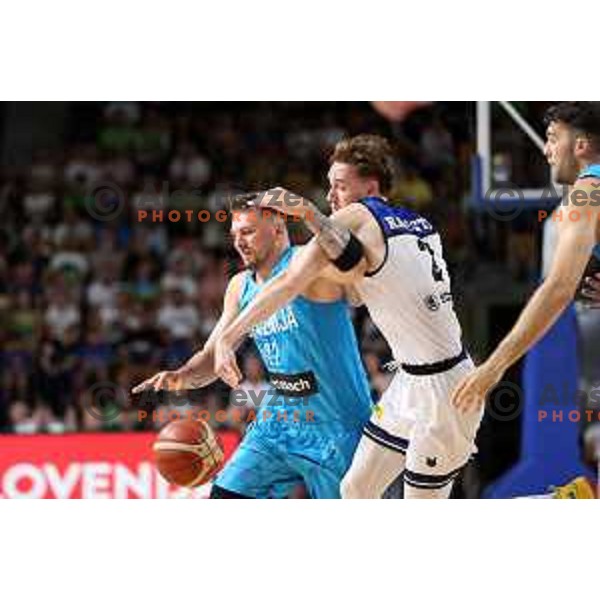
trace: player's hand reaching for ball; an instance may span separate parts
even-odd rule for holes
[[[451,403],[462,413],[474,412],[479,410],[485,402],[488,393],[501,379],[503,373],[496,370],[484,363],[478,367],[461,381],[453,393]]]
[[[186,379],[181,370],[176,370],[172,371],[162,371],[147,379],[133,388],[131,391],[135,394],[150,390],[153,391],[165,390],[170,391],[177,391],[186,388]]]
[[[243,377],[238,365],[233,345],[224,337],[220,337],[215,345],[214,373],[232,388],[237,387],[242,380]]]

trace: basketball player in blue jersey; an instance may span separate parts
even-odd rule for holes
[[[339,498],[340,482],[350,464],[364,425],[371,413],[370,391],[358,348],[342,281],[321,278],[314,280],[304,293],[253,330],[251,334],[262,358],[271,384],[278,394],[265,397],[240,446],[213,484],[211,498],[261,498],[286,497],[299,484],[303,484],[312,498]],[[296,259],[298,247],[291,247],[285,221],[271,210],[269,215],[239,197],[232,210],[232,237],[246,269],[232,278],[226,291],[222,316],[204,347],[178,370],[161,372],[134,388],[134,394],[149,389],[191,389],[207,385],[217,378],[214,369],[216,340],[268,281],[287,269]]]
[[[483,411],[463,416],[450,403],[451,393],[461,379],[474,368],[462,344],[461,328],[453,308],[449,277],[443,256],[440,236],[429,221],[411,210],[391,205],[385,197],[392,184],[393,162],[391,150],[386,140],[378,136],[362,135],[338,143],[331,158],[329,202],[332,208],[332,217],[326,217],[309,201],[278,190],[256,195],[257,206],[276,208],[287,214],[302,217],[315,236],[299,253],[293,264],[268,284],[238,318],[223,331],[216,343],[216,372],[229,383],[235,385],[241,377],[232,348],[245,333],[302,293],[313,281],[341,276],[352,285],[391,348],[398,371],[366,426],[350,468],[342,482],[342,497],[347,498],[378,498],[398,475],[403,472],[405,498],[447,498],[454,479],[475,450],[474,441]]]
[[[528,351],[550,328],[573,299],[595,248],[600,239],[600,102],[564,102],[551,107],[544,118],[547,125],[545,155],[551,167],[553,180],[560,184],[572,185],[568,203],[560,208],[557,226],[557,243],[550,272],[527,304],[514,327],[487,360],[461,382],[453,394],[453,404],[464,412],[479,410],[491,388],[500,381],[505,371]],[[584,295],[593,295],[593,291],[584,289]],[[586,285],[591,286],[594,282],[588,281]]]

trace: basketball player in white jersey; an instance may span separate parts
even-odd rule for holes
[[[342,497],[347,498],[379,498],[392,481],[404,471],[404,497],[409,498],[445,498],[449,496],[453,480],[475,450],[474,441],[483,410],[463,416],[450,405],[450,396],[459,381],[471,372],[473,365],[462,346],[461,329],[453,308],[450,284],[439,235],[427,220],[410,210],[391,206],[384,197],[392,185],[392,154],[387,141],[377,136],[363,135],[338,143],[331,159],[329,200],[334,214],[328,219],[310,202],[279,189],[258,195],[254,202],[263,208],[275,207],[283,213],[302,216],[315,236],[290,268],[272,281],[222,334],[217,342],[215,371],[230,385],[237,385],[241,377],[232,348],[253,327],[301,293],[316,276],[324,276],[352,285],[391,347],[398,371],[367,425],[351,466],[342,483]]]

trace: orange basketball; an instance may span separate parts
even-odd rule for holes
[[[204,484],[214,477],[223,465],[224,461],[224,453],[221,441],[208,424],[201,420],[182,420],[169,423],[160,431],[153,445],[154,456],[156,465],[161,475],[169,482],[180,486],[192,488]]]

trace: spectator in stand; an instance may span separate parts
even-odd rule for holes
[[[161,254],[157,251],[151,228],[138,226],[133,228],[123,269],[123,277],[128,280],[131,280],[139,263],[145,261],[149,261],[158,266],[163,267],[163,262],[161,258]]]
[[[81,185],[86,190],[96,182],[100,180],[103,174],[102,168],[99,162],[97,148],[93,145],[88,144],[74,147],[70,153],[63,170],[63,175],[64,183],[69,187],[77,188]]]
[[[58,170],[50,152],[46,150],[40,150],[35,152],[31,165],[29,169],[28,178],[33,184],[42,188],[51,189],[56,183],[58,179]]]
[[[117,280],[117,270],[112,264],[104,263],[96,272],[96,274],[87,287],[86,298],[89,307],[95,310],[98,309],[108,308],[116,306],[117,301],[117,297],[123,285]]]
[[[169,167],[169,178],[177,185],[186,186],[190,186],[194,188],[202,188],[208,183],[211,177],[211,165],[207,158],[202,155],[191,143],[182,143],[177,149]]]
[[[170,150],[171,142],[171,133],[169,124],[160,114],[157,109],[151,106],[145,112],[140,126],[138,132],[135,147],[135,160],[143,172],[159,173],[162,168],[164,162]]]
[[[97,233],[95,249],[90,253],[90,262],[93,272],[101,272],[105,265],[111,265],[120,273],[124,266],[127,253],[122,248],[119,239],[119,232],[117,228],[113,227],[103,227]]]
[[[89,325],[84,336],[84,340],[79,351],[79,355],[82,367],[85,372],[95,371],[99,368],[107,368],[113,357],[113,347],[107,338],[105,331],[101,328],[99,323],[96,321]]]
[[[158,324],[161,328],[165,329],[173,340],[181,340],[181,339],[193,341],[197,338],[200,331],[201,320],[197,309],[186,296],[185,291],[181,289],[176,288],[171,291],[164,294],[165,302],[158,312]]]
[[[440,116],[436,115],[422,133],[420,143],[421,161],[426,173],[428,179],[436,180],[442,176],[443,172],[446,168],[451,167],[455,164],[454,141],[450,132],[446,127]]]
[[[202,249],[198,240],[193,235],[185,235],[178,239],[173,239],[172,248],[168,255],[168,265],[173,264],[182,258],[189,262],[188,273],[195,279],[206,270],[206,266],[209,259],[206,250]]]
[[[85,278],[89,270],[89,260],[81,244],[74,238],[66,237],[60,245],[57,244],[49,264],[49,270],[62,271],[75,281],[79,281]]]
[[[102,164],[103,178],[108,182],[114,183],[122,189],[126,189],[134,183],[136,175],[136,169],[135,165],[126,152],[113,151],[106,153],[106,157]]]
[[[397,203],[408,207],[416,211],[425,213],[429,211],[433,202],[433,195],[431,186],[420,176],[418,170],[413,166],[408,164],[404,167],[402,176],[392,190],[390,194],[390,199]]]
[[[30,192],[24,196],[23,202],[24,210],[26,219],[30,222],[34,221],[40,223],[49,221],[56,209],[56,197],[52,189],[32,182],[30,186]]]
[[[132,304],[122,323],[125,334],[120,343],[120,348],[126,351],[120,356],[124,361],[133,364],[151,365],[156,363],[160,355],[163,346],[156,321],[156,315],[151,306],[138,301]]]
[[[43,412],[40,408],[34,411],[23,401],[18,400],[11,404],[9,411],[10,429],[13,433],[20,434],[32,434],[39,433],[43,430],[44,424]]]
[[[105,114],[104,125],[98,135],[98,145],[102,151],[125,152],[130,153],[135,151],[138,139],[138,132],[133,123],[134,119],[123,107],[116,107],[115,109]]]
[[[44,319],[44,323],[49,329],[49,333],[52,340],[58,341],[63,340],[68,329],[79,325],[81,321],[81,314],[78,304],[73,300],[72,295],[67,292],[59,291],[52,293],[45,312]]]
[[[25,292],[33,298],[40,294],[42,287],[40,281],[36,279],[36,273],[33,262],[21,262],[8,269],[9,273],[6,285],[8,293],[17,294],[21,292]]]
[[[35,370],[36,389],[44,406],[49,407],[54,419],[64,420],[67,412],[67,408],[73,404],[72,394],[75,370],[78,366],[78,343],[77,338],[79,330],[74,325],[66,328],[61,339],[54,338],[50,332],[44,332],[39,346]]]
[[[7,325],[7,331],[18,347],[33,352],[41,331],[42,319],[39,311],[34,308],[32,295],[26,290],[21,289],[9,296],[10,305],[7,314],[8,321]]]
[[[163,291],[169,292],[177,289],[183,291],[188,298],[193,298],[197,292],[197,285],[195,279],[192,274],[192,268],[191,257],[181,254],[177,254],[170,262],[169,268],[162,278],[160,286]]]
[[[69,241],[73,241],[81,251],[87,253],[94,248],[94,232],[89,220],[84,219],[81,211],[74,207],[67,205],[64,209],[61,222],[54,228],[52,241],[55,247],[59,248]]]
[[[143,260],[136,266],[133,280],[128,286],[132,296],[136,300],[148,303],[154,301],[160,293],[159,285],[156,279],[155,266],[148,260]]]
[[[6,393],[6,401],[11,404],[20,403],[30,407],[34,405],[34,390],[31,379],[29,375],[29,366],[23,358],[15,354],[7,360],[6,368],[2,375],[2,386]]]

